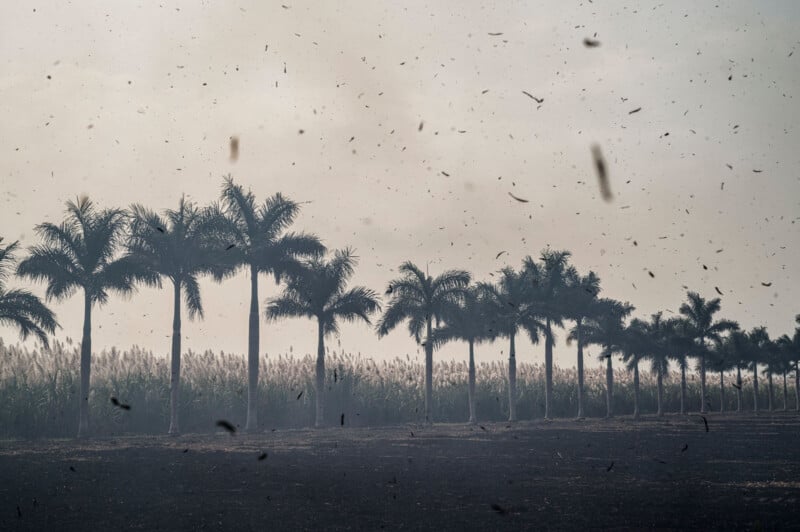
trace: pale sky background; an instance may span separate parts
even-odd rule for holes
[[[791,331],[800,308],[800,148],[800,2],[732,1],[717,2],[503,1],[374,2],[264,1],[44,1],[0,4],[0,116],[1,236],[32,246],[36,223],[62,220],[65,201],[85,192],[101,206],[125,207],[137,201],[159,210],[175,207],[182,192],[199,204],[217,200],[223,176],[230,173],[262,200],[278,191],[306,204],[294,228],[317,233],[330,249],[354,246],[361,260],[353,281],[382,293],[401,262],[410,260],[436,274],[447,268],[466,268],[479,280],[548,246],[573,251],[573,262],[584,274],[592,268],[602,279],[603,295],[631,302],[643,318],[660,309],[677,312],[687,287],[711,298],[722,290],[722,314],[749,327],[765,324],[774,336]],[[93,314],[95,349],[136,344],[167,354],[170,347],[172,293],[144,288],[130,300],[116,298]],[[222,285],[202,282],[206,319],[184,323],[185,348],[247,352],[248,280],[244,273]],[[341,348],[376,358],[423,354],[402,327],[380,341],[365,324],[342,327]],[[261,353],[315,353],[316,325],[305,319],[262,326]],[[53,306],[62,327],[57,337],[80,339],[83,301],[77,296]],[[589,149],[595,141],[603,147],[615,200],[607,204],[600,197]],[[507,342],[478,347],[477,361],[505,358]],[[524,342],[518,346],[520,362],[543,361],[543,347]],[[574,348],[564,348],[562,331],[556,351],[556,364],[574,366]],[[466,358],[466,347],[455,343],[435,356]],[[229,136],[240,136],[240,160],[229,161]],[[261,301],[278,293],[273,281],[262,278]],[[581,41],[595,34],[602,46],[586,49]],[[17,332],[2,327],[4,342],[17,342]],[[523,90],[545,100],[540,108]],[[508,192],[531,201],[515,202]]]

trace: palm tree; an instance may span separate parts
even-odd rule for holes
[[[669,354],[669,358],[673,360],[677,363],[680,370],[681,379],[680,390],[680,413],[685,415],[687,400],[687,384],[686,373],[688,366],[688,359],[694,348],[694,341],[689,332],[689,327],[685,319],[674,317],[663,322],[664,346]]]
[[[787,350],[787,357],[791,367],[794,371],[795,375],[795,391],[796,411],[800,411],[800,314],[798,314],[795,319],[796,322],[799,326],[795,328],[794,334],[789,340],[789,344],[784,346]]]
[[[680,312],[686,319],[692,336],[695,340],[699,348],[695,356],[699,357],[701,392],[701,413],[706,413],[706,355],[707,351],[706,340],[718,342],[721,340],[721,334],[727,331],[734,330],[737,324],[729,320],[719,320],[714,323],[714,314],[719,311],[721,307],[719,298],[707,301],[694,291],[686,293],[689,300],[681,305]]]
[[[584,417],[584,383],[583,326],[586,320],[594,317],[597,306],[597,296],[600,291],[600,281],[596,274],[591,271],[585,276],[580,276],[575,268],[571,267],[567,271],[567,288],[563,303],[564,317],[575,322],[575,326],[570,332],[567,338],[568,345],[574,339],[577,344],[577,377],[578,381],[577,394],[578,411],[577,415],[579,419]]]
[[[750,349],[748,335],[742,331],[734,331],[723,340],[722,348],[725,352],[725,356],[736,367],[736,382],[734,385],[737,391],[737,412],[740,412],[743,404],[742,397],[742,382],[741,369],[747,365],[748,354]]]
[[[649,360],[651,364],[651,371],[655,372],[657,377],[657,414],[659,417],[663,416],[663,381],[664,375],[668,373],[670,351],[668,341],[668,328],[664,319],[662,321],[662,313],[660,312],[651,315],[650,321],[642,322],[642,333],[640,337],[642,344],[641,348],[644,352],[643,358]]]
[[[474,345],[491,339],[497,335],[489,331],[489,323],[490,315],[487,310],[486,295],[478,286],[471,286],[465,293],[461,302],[455,303],[444,311],[444,324],[433,331],[434,346],[438,346],[453,340],[466,341],[469,349],[468,372],[469,424],[476,424],[475,386],[476,382],[474,351]]]
[[[780,345],[774,340],[770,339],[762,344],[763,348],[763,362],[767,365],[763,372],[767,375],[768,393],[768,412],[774,412],[774,390],[773,375],[781,371],[781,360]]]
[[[383,337],[402,322],[407,320],[410,333],[419,343],[424,329],[425,333],[424,347],[426,356],[425,393],[425,416],[427,422],[432,422],[431,410],[432,406],[432,380],[434,343],[432,339],[433,319],[438,323],[443,320],[446,310],[461,300],[470,281],[470,273],[460,270],[447,271],[435,278],[422,272],[417,266],[410,262],[405,262],[398,268],[402,276],[389,284],[392,298],[377,327],[378,337]]]
[[[793,369],[793,349],[792,340],[786,333],[776,340],[776,346],[778,353],[778,371],[782,374],[783,392],[783,406],[782,411],[787,411],[788,407],[788,396],[787,373]]]
[[[255,197],[251,191],[246,191],[229,177],[224,180],[221,196],[223,208],[218,217],[222,227],[218,235],[227,251],[227,268],[215,274],[218,279],[232,275],[241,268],[250,271],[250,300],[248,346],[248,400],[246,430],[255,431],[258,427],[257,409],[259,370],[260,329],[258,278],[259,273],[272,274],[278,284],[287,273],[298,271],[298,258],[319,256],[325,249],[316,236],[300,233],[285,233],[286,229],[292,224],[299,212],[299,205],[278,193],[268,199],[261,205],[257,205]]]
[[[44,242],[30,249],[30,255],[18,265],[18,274],[36,281],[48,282],[46,293],[47,299],[63,300],[74,294],[76,290],[82,289],[84,294],[84,321],[81,348],[79,437],[87,435],[89,428],[89,412],[88,408],[91,362],[91,319],[92,309],[95,304],[102,305],[108,301],[109,290],[125,295],[134,292],[134,281],[141,280],[155,282],[151,274],[142,270],[139,263],[128,255],[119,257],[117,251],[125,225],[125,214],[119,209],[98,210],[86,196],[67,202],[67,219],[59,225],[44,223],[38,225],[35,230]]]
[[[716,342],[708,348],[708,359],[710,370],[718,372],[720,381],[720,412],[725,412],[725,391],[724,374],[737,366],[736,353],[729,348],[730,334],[719,342]]]
[[[545,330],[545,419],[550,419],[552,406],[553,372],[553,348],[554,338],[552,330],[553,325],[561,327],[564,314],[564,303],[563,298],[568,289],[567,281],[568,261],[571,253],[567,251],[557,251],[546,249],[540,255],[541,265],[537,265],[530,256],[525,258],[524,269],[534,284],[538,313],[544,318]]]
[[[513,268],[507,267],[502,270],[497,284],[481,283],[481,289],[485,292],[490,318],[490,335],[497,337],[507,337],[510,343],[509,350],[509,421],[517,421],[516,404],[517,395],[516,386],[516,349],[515,340],[520,328],[526,331],[533,343],[538,343],[539,338],[538,334],[546,329],[539,316],[532,282],[528,275],[529,271],[516,272]]]
[[[213,247],[209,238],[215,219],[208,210],[201,210],[181,197],[177,210],[167,210],[163,217],[140,205],[133,205],[131,209],[130,237],[127,245],[129,254],[150,274],[146,280],[160,289],[162,277],[171,281],[173,290],[173,316],[171,354],[170,404],[170,422],[168,434],[179,434],[179,393],[181,362],[181,300],[183,299],[190,319],[204,316],[198,281],[198,276],[214,272],[218,250]]]
[[[623,362],[625,362],[628,370],[633,372],[634,398],[634,407],[633,418],[638,419],[640,415],[640,386],[639,363],[641,360],[645,359],[649,350],[649,338],[647,335],[647,323],[635,317],[629,324],[624,331],[624,337],[622,342]]]
[[[316,409],[315,426],[320,427],[324,425],[325,336],[339,333],[339,320],[350,322],[360,320],[370,324],[369,315],[381,309],[376,295],[372,290],[359,286],[346,290],[347,282],[353,274],[357,259],[349,248],[341,251],[336,251],[331,259],[327,261],[321,257],[315,257],[304,263],[300,269],[290,275],[286,287],[281,295],[268,301],[265,313],[268,319],[273,320],[286,317],[305,317],[316,319],[318,327],[318,347],[316,365]]]
[[[764,360],[764,352],[770,341],[770,339],[765,327],[762,326],[753,328],[748,335],[749,352],[748,353],[749,364],[753,372],[754,413],[758,413],[758,364]]]
[[[5,283],[13,269],[15,261],[13,256],[18,247],[18,241],[13,242],[6,246],[1,245],[4,239],[0,236],[0,324],[13,326],[17,328],[23,340],[27,339],[33,333],[45,347],[49,347],[47,333],[53,334],[58,324],[52,311],[44,305],[38,297],[25,290],[19,289],[6,290]]]
[[[607,364],[606,373],[606,389],[607,417],[613,417],[613,372],[612,359],[614,354],[624,350],[625,342],[625,329],[624,320],[635,308],[628,303],[624,303],[611,299],[604,298],[598,301],[601,311],[597,316],[588,322],[585,331],[585,339],[587,344],[597,344],[603,348],[599,357],[601,361],[605,359]]]

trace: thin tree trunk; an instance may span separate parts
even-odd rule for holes
[[[705,355],[701,353],[700,360],[700,373],[701,395],[701,405],[700,412],[701,414],[706,413],[706,378]],[[704,340],[705,339],[701,338],[701,345]]]
[[[724,372],[720,370],[719,376],[720,374],[720,412],[725,412],[725,399],[724,376]]]
[[[741,412],[742,406],[742,385],[741,368],[737,363],[737,412]]]
[[[90,388],[91,356],[91,321],[92,301],[89,295],[85,293],[85,302],[83,332],[81,346],[80,375],[80,387],[79,420],[78,436],[79,438],[88,436],[89,430],[89,403],[88,403]]]
[[[634,407],[633,418],[638,420],[640,413],[639,402],[639,398],[640,386],[639,377],[638,360],[636,360],[634,367]]]
[[[663,410],[663,371],[662,364],[659,362],[657,369],[657,415],[660,417],[664,415]]]
[[[788,396],[787,377],[787,373],[785,369],[783,372],[783,406],[782,411],[787,411]]]
[[[516,408],[516,369],[515,346],[515,338],[513,332],[510,336],[509,368],[509,421],[513,422],[517,421]]]
[[[171,361],[170,396],[170,424],[168,433],[174,435],[179,433],[179,392],[181,361],[181,285],[180,281],[174,281],[174,306]]]
[[[469,414],[469,424],[476,424],[475,399],[475,392],[476,380],[474,354],[474,341],[469,339],[469,353],[468,386]]]
[[[582,335],[582,322],[580,319],[576,321],[577,335],[577,350],[578,348],[577,357],[578,386],[577,393],[578,411],[577,418],[584,418],[584,361]]]
[[[613,355],[607,357],[606,382],[607,386],[606,391],[607,413],[607,418],[613,417],[613,408],[612,404],[613,396],[613,374],[612,361]]]
[[[324,330],[322,320],[318,320],[318,350],[316,364],[316,408],[315,427],[319,428],[324,425],[324,389],[325,385],[324,334]]]
[[[758,414],[758,374],[757,363],[754,363],[753,372],[753,380],[754,402],[754,412]]]
[[[425,352],[426,352],[425,397],[425,418],[427,423],[432,423],[433,421],[431,409],[432,409],[432,380],[433,358],[432,327],[431,316],[427,316]]]
[[[552,340],[551,336],[552,332],[551,323],[549,318],[546,319],[545,344],[545,376],[546,380],[545,385],[545,408],[544,419],[551,419],[552,399],[553,373],[553,363]]]
[[[681,375],[681,383],[680,406],[680,413],[685,415],[686,411],[685,409],[686,403],[687,388],[686,373],[686,362],[684,361],[680,363]]]
[[[795,392],[796,406],[795,410],[800,412],[800,365],[796,361],[795,370]]]
[[[772,413],[774,409],[773,404],[773,377],[772,372],[769,367],[767,372],[768,388],[768,411]]]
[[[248,365],[248,400],[246,424],[245,430],[250,431],[256,431],[258,427],[258,418],[257,414],[258,404],[259,356],[260,333],[259,329],[260,325],[258,307],[258,272],[256,267],[251,265],[250,269],[251,283],[251,294],[249,320]]]

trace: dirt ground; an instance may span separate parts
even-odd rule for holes
[[[413,425],[364,429],[333,427],[321,430],[269,431],[263,434],[220,434],[75,440],[3,441],[0,445],[0,530],[398,530],[518,530],[610,528],[617,529],[800,529],[800,418],[795,412],[769,415],[708,415],[708,433],[700,416],[631,419],[504,423],[472,426],[453,424],[426,426]]]

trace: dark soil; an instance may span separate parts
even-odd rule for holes
[[[339,427],[320,430],[278,431],[255,435],[220,434],[77,440],[0,441],[0,529],[5,530],[352,530],[409,529],[451,530],[630,529],[800,529],[797,510],[800,499],[800,418],[795,412],[769,415],[707,415],[709,432],[698,415],[662,418],[537,422],[511,424],[403,426],[370,429]]]

